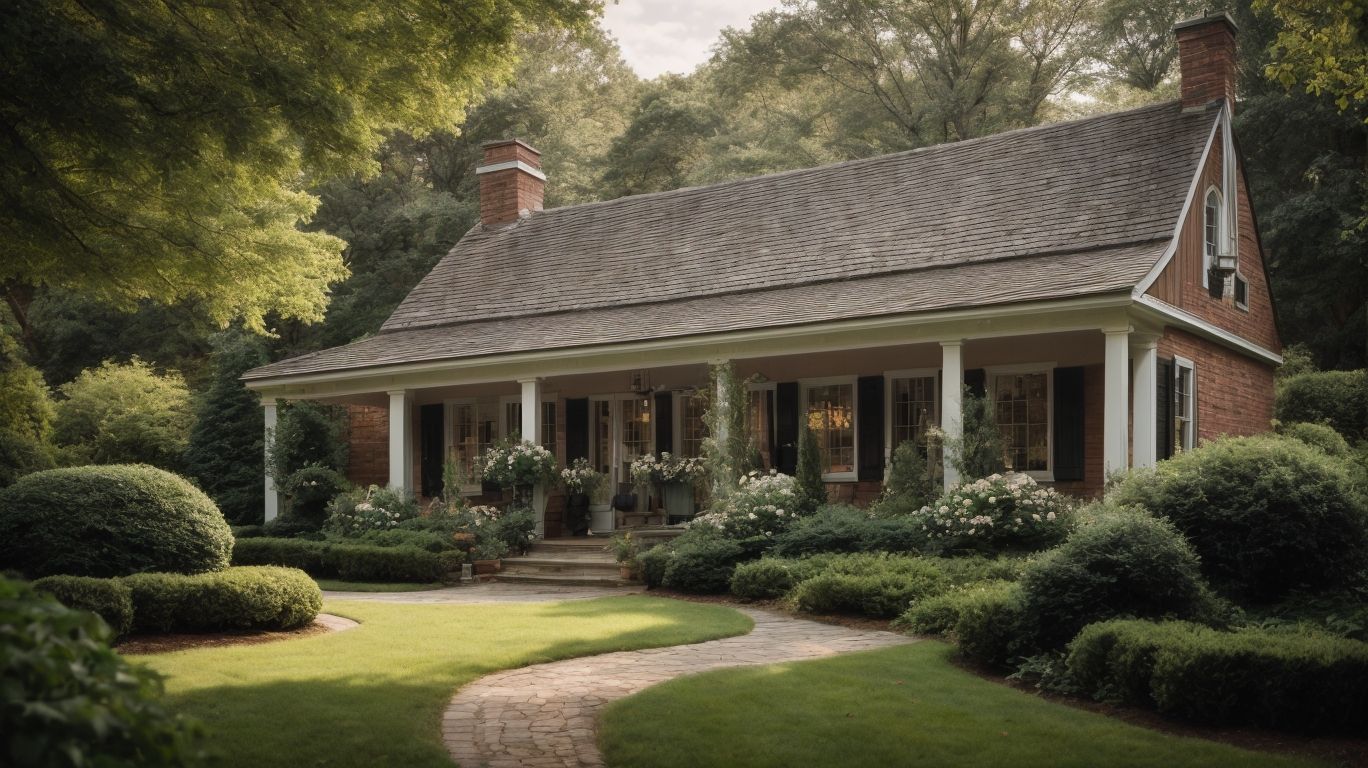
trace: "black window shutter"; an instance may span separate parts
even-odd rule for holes
[[[565,406],[566,461],[568,464],[579,458],[589,459],[589,398],[566,399]]]
[[[884,465],[884,376],[869,376],[859,378],[857,382],[857,432],[858,458],[857,479],[861,481],[882,481]]]
[[[796,472],[798,439],[800,416],[800,395],[798,382],[789,382],[776,384],[776,411],[775,415],[776,435],[775,453],[776,457],[776,467],[780,473],[792,475]]]
[[[986,395],[986,373],[984,369],[980,368],[964,370],[964,383],[975,396],[981,398]]]
[[[1056,481],[1080,481],[1085,479],[1085,434],[1084,369],[1080,367],[1062,367],[1054,369],[1054,412],[1053,417],[1054,461],[1053,474]]]
[[[419,430],[420,458],[420,482],[421,494],[428,497],[435,497],[443,494],[442,481],[444,458],[444,441],[445,437],[444,412],[444,405],[439,403],[420,406]]]
[[[673,453],[673,395],[669,392],[659,392],[654,395],[655,413],[655,448],[657,455],[667,452]]]
[[[1174,423],[1175,404],[1174,399],[1175,390],[1174,385],[1175,368],[1172,361],[1159,360],[1157,365],[1156,384],[1156,442],[1156,455],[1159,461],[1173,457],[1175,444]]]

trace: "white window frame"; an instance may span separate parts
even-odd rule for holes
[[[1203,288],[1209,288],[1209,278],[1215,254],[1207,251],[1207,243],[1206,234],[1209,223],[1207,216],[1207,203],[1214,194],[1216,198],[1216,211],[1217,227],[1215,249],[1219,250],[1227,235],[1226,230],[1225,199],[1219,186],[1212,185],[1207,188],[1200,201],[1203,213],[1201,224],[1202,269],[1201,274]]]
[[[1235,284],[1242,283],[1245,285],[1245,302],[1239,301],[1238,296],[1238,290],[1233,290],[1232,293],[1234,300],[1234,306],[1238,309],[1247,312],[1249,311],[1249,282],[1238,269],[1234,276]]]
[[[620,450],[622,446],[622,427],[623,413],[622,404],[624,400],[652,399],[636,393],[627,392],[595,395],[589,396],[590,406],[589,452],[591,457],[596,457],[598,452],[598,435],[593,423],[595,402],[609,402],[611,451],[609,480],[613,494],[617,493],[617,484],[630,481],[630,477],[615,477],[616,473],[623,463],[623,457]],[[656,429],[657,424],[654,401],[651,405],[652,417],[647,438],[648,453],[654,453]]]
[[[837,385],[849,385],[851,392],[852,433],[852,471],[823,473],[822,478],[824,482],[854,482],[858,479],[859,457],[859,445],[858,376],[843,376],[803,379],[798,380],[801,395],[800,413],[804,422],[800,422],[800,430],[806,422],[809,404],[809,390],[814,387]]]
[[[672,438],[671,453],[676,456],[683,456],[684,430],[684,404],[687,399],[699,396],[704,390],[700,386],[685,389],[672,391],[672,404],[671,413],[672,421],[671,430]],[[704,431],[706,432],[706,422],[704,422]]]
[[[444,442],[443,465],[449,459],[454,443],[454,415],[457,406],[471,405],[477,408],[483,405],[493,407],[496,411],[496,422],[501,423],[503,419],[503,407],[497,400],[486,397],[465,397],[443,399]],[[466,496],[478,495],[484,491],[480,489],[463,489],[461,493]]]
[[[515,430],[520,430],[521,425],[508,424],[508,405],[515,404],[521,405],[521,397],[517,395],[504,395],[499,398],[499,408],[498,412],[499,426],[499,434],[501,438],[510,438]],[[559,399],[558,394],[544,392],[540,401],[544,408],[548,403],[556,406],[558,418],[560,416]],[[553,455],[557,453],[556,445],[557,441],[555,431],[552,435],[552,449]],[[543,411],[542,423],[545,424],[544,411]]]
[[[1192,360],[1177,356],[1173,357],[1174,371],[1173,392],[1177,393],[1178,383],[1181,379],[1185,369],[1190,375],[1186,413],[1178,414],[1176,409],[1184,407],[1181,401],[1175,402],[1175,415],[1185,419],[1188,429],[1185,437],[1180,431],[1175,440],[1178,452],[1186,452],[1194,449],[1196,444],[1196,410],[1197,402],[1195,365]]]
[[[767,392],[776,393],[774,397],[777,397],[777,382],[771,381],[763,381],[761,382],[751,382],[747,384],[747,412],[746,417],[749,422],[749,408],[750,402],[749,398],[752,393],[759,392]],[[771,469],[776,465],[777,457],[777,446],[772,442],[769,446]],[[771,423],[771,430],[777,433],[775,425]],[[777,411],[775,417],[777,420]]]
[[[1053,401],[1054,385],[1054,371],[1057,366],[1054,362],[1034,363],[989,367],[985,368],[985,391],[991,406],[996,412],[996,376],[1001,375],[1030,374],[1046,374],[1046,432],[1047,436],[1046,455],[1046,471],[1028,471],[1022,472],[1040,482],[1054,482],[1054,454],[1053,447],[1054,405]]]
[[[893,425],[894,417],[892,384],[896,379],[932,378],[934,382],[934,395],[930,417],[931,425],[939,426],[941,411],[940,393],[941,387],[941,371],[937,368],[919,368],[884,371],[884,423],[885,469],[891,466],[892,453],[898,447],[893,444]]]

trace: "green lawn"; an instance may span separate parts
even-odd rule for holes
[[[331,591],[360,592],[406,592],[438,589],[449,586],[440,582],[428,583],[406,583],[368,582],[353,582],[331,579],[314,578],[321,589]]]
[[[1247,767],[1311,765],[1315,763],[1247,751],[1207,741],[1171,736],[1057,704],[980,678],[951,664],[949,646],[928,642],[816,661],[718,671],[672,681],[610,705],[601,722],[600,744],[610,767],[668,768],[828,766],[885,768],[891,766],[1152,766],[1236,766]]]
[[[629,596],[575,602],[484,605],[406,605],[329,601],[324,610],[361,621],[360,627],[340,633],[257,645],[244,645],[133,657],[168,676],[168,694],[176,710],[202,720],[210,731],[209,748],[225,758],[223,765],[301,768],[308,766],[451,766],[440,740],[440,716],[457,687],[489,672],[538,662],[620,650],[680,644],[746,633],[752,624],[749,618],[729,608],[648,597]]]

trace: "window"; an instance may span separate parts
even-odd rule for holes
[[[1204,210],[1203,249],[1203,286],[1209,286],[1209,272],[1215,262],[1215,257],[1220,248],[1221,222],[1221,198],[1219,190],[1211,188],[1206,195]]]
[[[774,431],[775,385],[762,383],[749,385],[747,416],[749,424],[749,430],[760,458],[762,467],[766,469],[775,467],[773,452]]]
[[[1248,283],[1241,275],[1237,274],[1234,279],[1234,300],[1237,307],[1246,310],[1248,309]]]
[[[608,400],[591,400],[591,421],[594,438],[593,445],[593,455],[595,470],[603,474],[612,476],[613,453],[612,418],[612,402]]]
[[[497,437],[498,424],[494,404],[487,402],[466,402],[450,405],[451,422],[449,454],[460,472],[471,484],[479,482],[475,469],[475,461],[489,449]]]
[[[680,456],[690,458],[702,456],[702,442],[706,433],[703,417],[705,406],[704,398],[693,392],[684,392],[679,394],[680,428],[679,451]]]
[[[1181,358],[1175,358],[1174,401],[1174,436],[1176,453],[1194,448],[1195,434],[1195,370],[1192,362]]]
[[[993,377],[993,393],[996,419],[1004,440],[1004,466],[1010,471],[1044,474],[1050,472],[1050,384],[1048,371],[1014,373],[996,373]]]
[[[639,456],[653,452],[651,422],[651,400],[647,398],[629,398],[621,401],[622,433],[621,477],[625,480],[630,478],[630,464]]]
[[[911,440],[918,441],[923,438],[928,427],[935,422],[937,399],[936,377],[932,375],[891,378],[889,382],[890,421],[891,425],[889,451],[894,450],[904,442]]]
[[[541,439],[540,444],[555,454],[556,450],[556,432],[557,404],[555,400],[543,400],[542,405]],[[504,399],[504,418],[503,435],[510,438],[520,436],[522,409],[520,399]]]
[[[818,446],[822,459],[824,477],[829,480],[853,480],[855,472],[855,438],[854,381],[844,381],[839,383],[819,383],[808,386],[805,391],[807,426]]]

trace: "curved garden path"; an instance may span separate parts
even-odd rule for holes
[[[508,768],[548,766],[603,766],[596,742],[595,727],[598,711],[609,702],[676,677],[724,667],[759,665],[823,657],[916,642],[913,638],[889,632],[855,630],[755,609],[737,608],[755,621],[754,631],[746,635],[687,645],[606,654],[536,665],[492,674],[461,688],[449,704],[442,721],[443,739],[452,757],[464,768]]]

